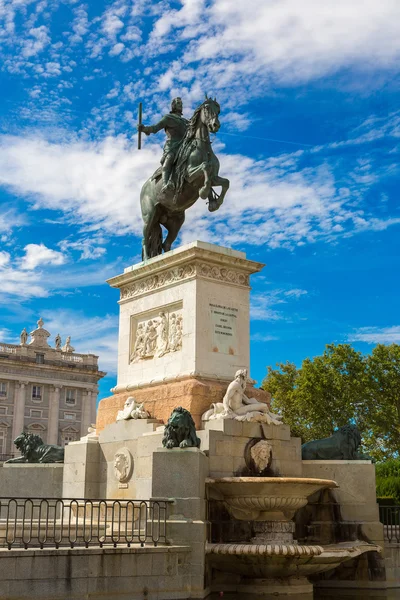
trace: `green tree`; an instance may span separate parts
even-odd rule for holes
[[[366,358],[370,397],[368,417],[369,432],[364,441],[365,448],[379,460],[392,457],[398,457],[400,452],[400,345],[396,344],[386,345],[378,344],[372,351],[370,356]]]
[[[285,422],[291,426],[293,435],[300,436],[304,442],[329,436],[338,427],[354,421],[364,433],[364,440],[368,442],[372,423],[371,406],[373,397],[370,370],[368,363],[368,358],[348,344],[332,345],[327,345],[323,354],[312,359],[306,358],[299,369],[292,363],[279,364],[277,370],[269,367],[267,375],[261,386],[272,394],[272,410],[282,412]],[[372,444],[365,444],[372,454]]]

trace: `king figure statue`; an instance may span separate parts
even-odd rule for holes
[[[229,187],[229,180],[219,176],[219,162],[211,146],[210,133],[217,133],[220,127],[219,117],[220,107],[216,100],[206,96],[205,101],[197,107],[191,119],[187,120],[182,116],[183,106],[181,98],[177,97],[172,101],[171,110],[155,125],[146,126],[141,123],[137,126],[139,131],[149,135],[164,129],[167,137],[161,161],[161,165],[142,187],[140,199],[142,215],[144,221],[142,251],[143,261],[170,250],[185,220],[185,210],[193,205],[200,198],[208,201],[208,210],[212,212],[218,209],[222,204]],[[167,236],[163,242],[162,225],[167,231]],[[214,187],[221,187],[220,195],[215,192]]]
[[[172,169],[175,157],[180,144],[185,135],[189,121],[182,116],[183,108],[182,98],[178,97],[172,100],[170,112],[162,117],[162,118],[157,124],[149,126],[140,125],[139,129],[148,135],[157,133],[164,128],[168,139],[165,143],[161,160],[162,170],[162,181],[163,185],[161,189],[162,194],[166,194],[170,191],[174,191],[175,187],[173,180],[171,178]]]

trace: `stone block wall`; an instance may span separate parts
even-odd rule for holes
[[[84,548],[51,550],[0,550],[0,599],[9,600],[84,600],[88,598],[106,598],[112,600],[123,598],[134,600],[173,600],[187,599],[190,595],[189,558],[189,547],[150,547],[142,548]]]
[[[44,498],[61,497],[62,495],[64,464],[3,464],[0,468],[0,496],[7,497],[38,498]]]
[[[256,423],[248,423],[225,419],[211,421],[204,423],[205,429],[196,432],[201,441],[201,449],[209,456],[209,476],[214,478],[246,475],[246,466],[244,457],[246,445],[254,438],[265,439],[270,442],[273,448],[271,470],[271,474],[276,476],[297,477],[302,476],[301,449],[301,442],[299,438],[290,438],[290,428],[286,425],[279,426]]]

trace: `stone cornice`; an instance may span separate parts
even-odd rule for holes
[[[145,384],[136,384],[118,385],[109,390],[114,394],[134,391],[144,388],[153,387],[186,380],[197,379],[200,381],[207,381],[216,383],[220,383],[227,386],[231,383],[233,377],[220,377],[214,374],[199,372],[192,372],[190,373],[186,373],[178,376],[170,377],[165,377],[162,379],[155,379]],[[248,385],[251,386],[257,383],[252,379],[248,379]]]
[[[8,381],[13,381],[20,385],[20,384],[29,385],[47,385],[55,387],[71,387],[83,389],[89,389],[97,394],[98,390],[96,382],[88,382],[64,379],[58,379],[57,377],[47,378],[34,375],[30,373],[26,380],[22,380],[21,374],[15,373],[4,373],[0,368],[0,379]]]
[[[106,281],[112,287],[119,288],[126,284],[155,274],[165,270],[181,267],[196,260],[216,265],[222,268],[239,270],[249,275],[258,272],[263,268],[264,264],[252,261],[246,259],[244,253],[231,250],[205,243],[199,242],[195,242],[149,260],[127,268],[123,274],[116,276]]]
[[[197,242],[177,250],[125,269],[124,273],[108,280],[110,285],[121,290],[121,302],[134,297],[139,297],[150,292],[177,284],[183,281],[197,278],[213,280],[233,286],[249,288],[249,278],[251,274],[258,272],[263,268],[263,264],[245,259],[244,253],[220,249],[209,244]]]

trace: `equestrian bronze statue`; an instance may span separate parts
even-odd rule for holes
[[[219,161],[212,149],[209,133],[217,133],[220,127],[219,117],[220,107],[216,100],[206,97],[205,101],[197,108],[189,122],[182,115],[183,106],[181,99],[177,98],[172,101],[171,112],[163,117],[156,125],[150,126],[138,125],[139,133],[143,132],[147,135],[165,129],[167,138],[160,166],[155,172],[143,185],[140,196],[142,216],[144,221],[142,251],[142,260],[148,259],[170,250],[185,220],[185,211],[189,208],[200,198],[208,201],[208,210],[213,213],[220,207],[229,188],[229,180],[219,176]],[[163,242],[162,224],[168,232]],[[221,186],[221,193],[217,194],[214,190],[215,186]]]

